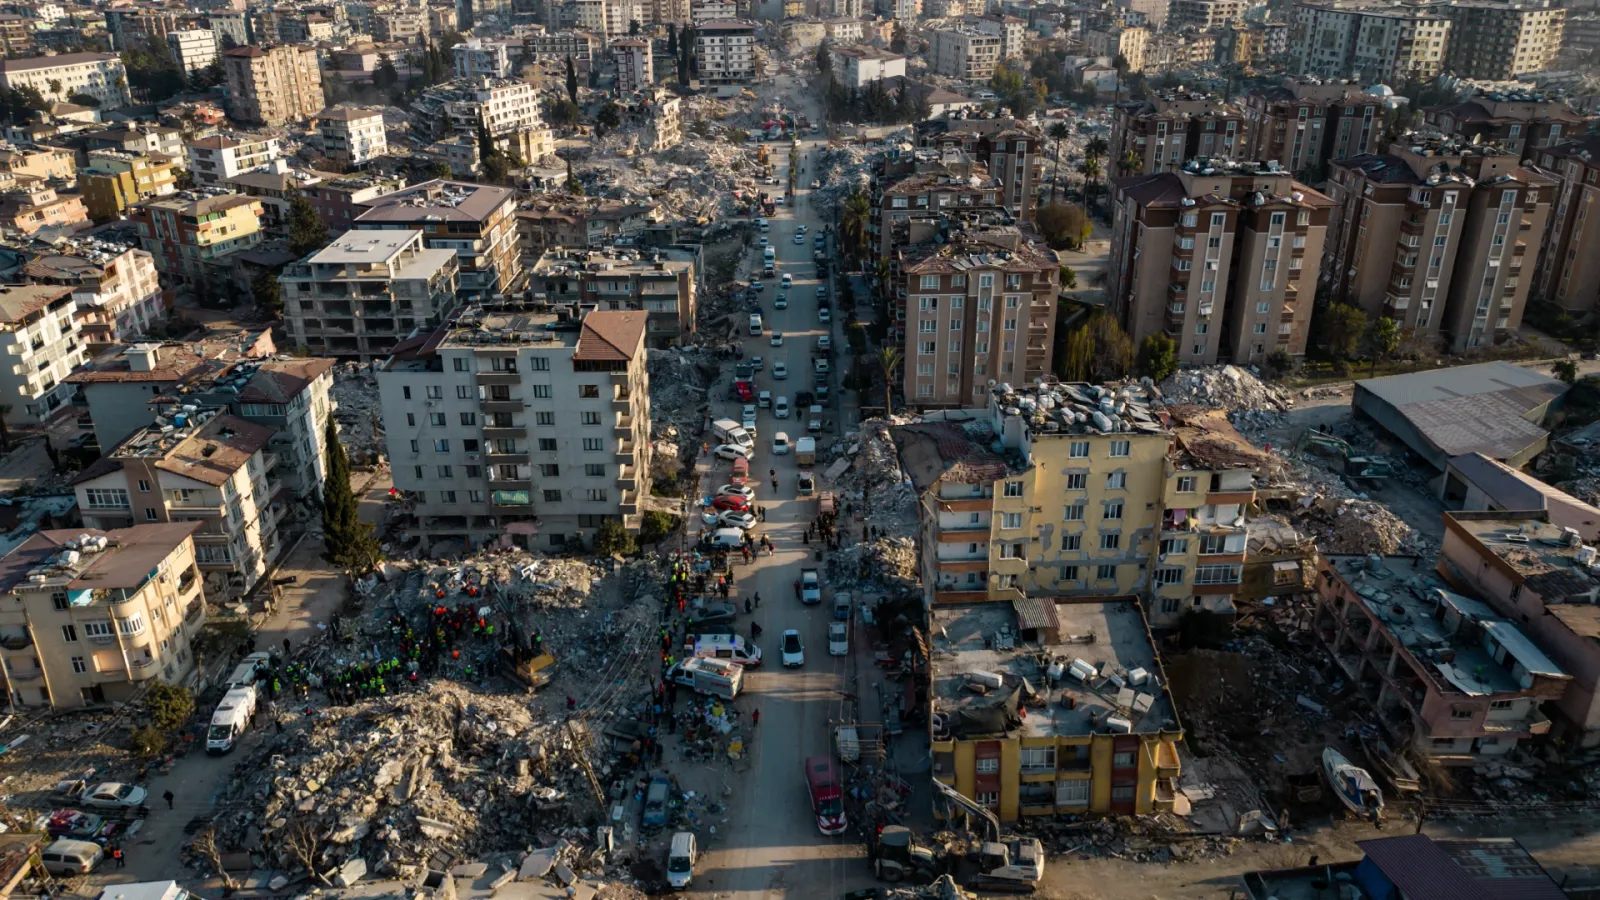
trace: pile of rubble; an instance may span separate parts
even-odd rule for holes
[[[1284,412],[1294,406],[1294,398],[1289,390],[1263,382],[1253,371],[1230,365],[1180,370],[1160,384],[1161,395],[1168,404],[1195,404],[1215,408],[1224,408],[1236,413]]]
[[[829,582],[833,584],[849,581],[891,589],[912,589],[917,583],[915,544],[910,538],[898,536],[879,536],[874,531],[874,537],[866,541],[856,540],[857,534],[846,535],[851,541],[830,555],[828,564]]]
[[[1382,504],[1365,499],[1313,497],[1302,502],[1307,513],[1303,520],[1307,529],[1315,536],[1317,545],[1322,552],[1332,554],[1367,554],[1394,555],[1426,552],[1426,543],[1416,531]]]
[[[708,139],[687,135],[679,145],[656,154],[622,155],[620,142],[632,139],[621,135],[606,139],[619,144],[615,147],[602,146],[573,151],[570,156],[584,163],[573,172],[590,196],[658,204],[661,213],[671,219],[692,221],[717,219],[738,213],[736,192],[758,190],[761,166],[746,148],[720,139]]]
[[[696,347],[653,350],[648,352],[647,366],[650,379],[650,397],[653,447],[657,458],[671,457],[692,460],[698,452],[699,436],[710,408],[710,392],[721,371],[720,353]]]
[[[340,440],[352,462],[357,465],[373,464],[385,452],[383,427],[378,389],[372,363],[345,363],[335,367],[333,371],[334,378],[331,393],[336,406],[333,416],[338,425]]]
[[[862,509],[864,523],[888,535],[910,535],[915,533],[917,520],[916,494],[909,477],[901,467],[898,450],[890,434],[890,424],[879,417],[863,421],[858,430],[834,443],[827,452],[831,461],[823,470],[824,481],[838,489],[841,500]]]

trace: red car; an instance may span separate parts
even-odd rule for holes
[[[750,504],[749,498],[736,494],[722,494],[714,498],[713,505],[714,509],[723,510],[748,511]]]

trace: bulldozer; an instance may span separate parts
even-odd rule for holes
[[[945,820],[964,835],[935,848],[916,845],[908,828],[892,825],[884,826],[877,837],[873,857],[875,876],[886,882],[928,883],[942,876],[951,876],[960,886],[995,893],[1032,894],[1043,875],[1045,855],[1041,842],[1034,838],[1002,834],[999,822],[992,812],[935,779],[935,805],[943,808]],[[980,837],[972,833],[972,819],[980,821],[983,833]]]
[[[910,829],[901,825],[885,825],[878,834],[872,862],[876,879],[891,883],[930,884],[945,871],[941,854],[931,849],[916,844]]]
[[[1309,428],[1298,437],[1293,449],[1298,454],[1308,449],[1336,456],[1342,460],[1344,475],[1351,480],[1379,481],[1392,477],[1394,473],[1393,465],[1383,456],[1357,454],[1348,442],[1334,435]]]

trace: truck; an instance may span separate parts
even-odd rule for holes
[[[803,468],[815,465],[816,453],[816,440],[812,437],[802,437],[797,440],[795,444],[796,463]]]
[[[831,492],[821,492],[818,497],[818,510],[819,516],[830,517],[837,515],[837,506],[834,494]]]
[[[803,604],[812,605],[820,603],[821,597],[821,590],[818,570],[814,568],[803,568],[801,572],[799,581],[800,591],[800,598]]]
[[[753,402],[755,386],[753,381],[754,369],[752,364],[745,363],[736,365],[734,378],[730,392],[730,396],[742,403]]]
[[[667,671],[667,677],[675,683],[692,689],[697,692],[732,700],[742,691],[743,668],[725,660],[710,658],[692,658],[675,664]]]

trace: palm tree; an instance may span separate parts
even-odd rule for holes
[[[885,406],[884,415],[886,419],[892,410],[892,395],[894,379],[894,372],[901,360],[902,353],[899,349],[892,347],[884,347],[879,350],[877,356],[885,381]]]
[[[862,191],[858,190],[847,197],[841,209],[840,228],[841,247],[847,249],[851,258],[857,258],[866,236],[866,228],[870,219],[871,201]]]
[[[1142,161],[1139,155],[1133,148],[1129,147],[1124,152],[1117,165],[1122,174],[1125,175],[1135,172],[1141,167]]]
[[[1091,183],[1101,175],[1103,170],[1098,159],[1093,157],[1088,157],[1077,169],[1084,179],[1083,188],[1083,208],[1087,217],[1088,209],[1089,190]]]
[[[1054,179],[1052,183],[1050,201],[1054,202],[1059,181],[1059,175],[1062,158],[1062,142],[1070,136],[1070,127],[1063,122],[1059,122],[1051,125],[1047,132],[1048,137],[1054,141],[1056,153]]]

